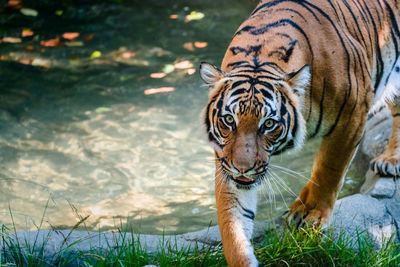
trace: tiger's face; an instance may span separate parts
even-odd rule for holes
[[[204,121],[208,137],[215,151],[218,171],[222,172],[224,177],[235,182],[238,188],[250,188],[257,185],[265,178],[271,156],[280,153],[289,148],[295,148],[302,144],[305,133],[305,124],[300,110],[301,92],[304,88],[304,84],[308,84],[309,76],[308,66],[290,77],[286,77],[281,80],[276,80],[267,79],[263,76],[248,75],[244,72],[239,71],[223,72],[213,65],[202,63],[200,70],[201,77],[210,87],[209,101],[204,111]],[[292,83],[297,82],[297,86]]]

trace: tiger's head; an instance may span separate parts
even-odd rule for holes
[[[293,73],[285,74],[275,67],[269,71],[264,65],[263,71],[251,71],[246,67],[234,69],[227,73],[208,63],[202,63],[200,67],[200,75],[202,79],[210,88],[208,103],[204,110],[204,119],[205,127],[209,140],[214,147],[218,170],[222,172],[224,177],[235,182],[237,188],[250,188],[256,186],[265,178],[271,156],[280,153],[289,148],[299,148],[302,144],[306,133],[304,120],[301,111],[305,89],[310,83],[310,71],[308,65]]]

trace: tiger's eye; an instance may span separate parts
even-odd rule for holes
[[[275,122],[273,119],[267,119],[264,123],[264,124],[266,128],[270,128],[274,126]]]
[[[224,118],[225,122],[230,125],[232,125],[234,123],[234,119],[232,115],[226,115]]]

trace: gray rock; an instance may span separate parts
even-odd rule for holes
[[[361,143],[360,151],[364,154],[370,159],[374,158],[381,154],[386,149],[389,139],[391,135],[392,127],[392,117],[390,112],[388,108],[384,107],[369,118],[366,125],[363,139]]]
[[[400,179],[395,179],[396,187],[396,193],[394,197],[396,200],[400,201]]]
[[[371,237],[377,248],[381,248],[383,243],[391,237],[391,235],[396,234],[396,228],[393,222],[393,217],[388,213],[384,202],[368,195],[355,194],[351,196],[338,200],[334,209],[331,220],[331,226],[339,232],[343,232],[351,236],[355,241],[358,234],[363,233]]]
[[[393,179],[394,178],[380,178],[375,185],[373,189],[370,194],[372,197],[377,198],[391,198],[394,196],[396,188],[396,185]]]
[[[399,243],[400,239],[400,201],[394,201],[386,205],[388,212],[392,217],[394,224],[396,228],[397,236],[397,240]]]

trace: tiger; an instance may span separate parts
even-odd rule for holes
[[[379,156],[371,161],[370,167],[378,176],[400,176],[400,96],[400,61],[399,57],[400,33],[400,2],[391,0],[261,0],[235,33],[227,49],[220,68],[207,62],[201,62],[199,72],[201,78],[209,88],[209,97],[203,113],[206,134],[215,154],[215,192],[218,221],[225,257],[229,266],[258,266],[250,239],[252,234],[257,201],[257,189],[264,179],[269,179],[267,174],[271,157],[291,149],[300,149],[305,141],[319,136],[322,140],[315,155],[310,179],[290,206],[286,218],[287,222],[295,227],[327,225],[348,167],[353,158],[361,140],[368,115],[381,106],[388,105],[393,117],[393,131],[386,150]]]

